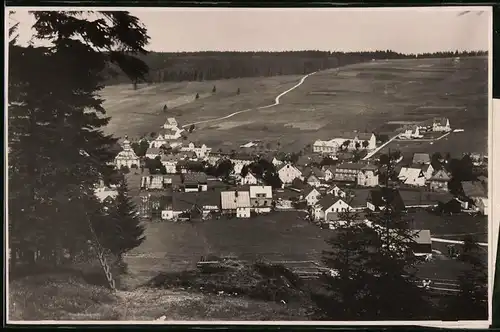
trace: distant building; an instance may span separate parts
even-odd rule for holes
[[[316,205],[321,198],[321,194],[317,189],[312,186],[308,185],[301,190],[301,195],[302,197],[306,202],[308,206],[312,206]]]
[[[250,216],[251,205],[250,202],[250,193],[247,191],[222,191],[221,194],[221,204],[222,212],[226,214],[235,214],[237,218],[249,218]]]
[[[205,173],[197,172],[191,172],[193,173],[188,173],[182,174],[182,178],[184,190],[186,192],[198,192],[207,191],[207,176]]]
[[[273,200],[272,187],[270,186],[250,186],[249,191],[250,199],[251,203],[251,207],[255,212],[259,213],[263,213],[270,212],[271,210]]]
[[[438,171],[427,181],[429,185],[429,189],[432,191],[448,191],[448,182],[451,180],[451,176],[443,169],[442,169]]]
[[[341,150],[344,145],[347,150],[359,150],[363,149],[372,150],[376,148],[376,136],[372,133],[343,133],[337,137],[327,141],[318,140],[313,143],[313,152],[318,153],[330,155],[335,155]]]
[[[372,211],[376,212],[385,210],[386,206],[389,205],[394,211],[398,212],[405,211],[406,207],[399,190],[391,188],[383,187],[377,189],[371,190],[367,199],[367,208]]]
[[[163,129],[178,129],[178,124],[175,118],[171,117],[172,118],[167,118],[167,120],[163,126]]]
[[[326,193],[329,195],[334,195],[332,196],[338,197],[345,198],[347,195],[346,191],[342,190],[338,185],[334,185],[334,186],[328,189]]]
[[[242,177],[241,176],[240,183],[242,185],[255,185],[258,183],[258,179],[257,178],[254,174],[249,171],[246,176]]]
[[[299,169],[294,166],[290,164],[286,164],[281,167],[278,171],[278,175],[283,184],[291,184],[294,179],[302,177],[302,173]]]
[[[167,173],[169,174],[173,174],[177,173],[177,165],[179,160],[179,156],[171,154],[164,154],[162,155],[161,156],[161,162],[162,164],[165,168]]]
[[[451,131],[450,122],[448,118],[434,118],[433,120],[432,127],[432,131],[437,132],[447,132]]]
[[[150,147],[157,148],[159,148],[164,145],[168,145],[169,142],[173,140],[178,140],[182,135],[182,130],[178,128],[170,128],[166,129],[162,129],[158,135],[154,140],[150,142]]]
[[[299,200],[302,195],[301,195],[300,191],[294,190],[290,188],[286,188],[282,189],[278,189],[273,192],[273,199],[276,205],[276,208],[281,209],[292,209],[293,207],[293,203]]]
[[[197,158],[204,159],[208,157],[210,153],[211,149],[212,148],[208,148],[205,144],[199,145],[201,146],[196,146],[196,144],[192,142],[191,142],[187,145],[189,146],[181,147],[180,151],[187,152],[187,151],[195,153]]]
[[[358,180],[358,176],[361,170],[366,167],[366,165],[357,163],[345,163],[338,165],[335,169],[335,175],[334,180],[336,181],[351,182],[356,182],[356,184]]]
[[[417,125],[406,125],[403,127],[403,131],[399,136],[400,139],[415,139],[422,138],[423,136],[420,131],[421,131],[421,128]]]
[[[416,166],[418,167],[402,167],[397,178],[405,184],[411,186],[421,187],[425,186],[427,180],[421,168],[422,167]]]
[[[465,197],[471,200],[476,208],[484,215],[488,215],[488,191],[487,184],[482,183],[479,181],[466,181],[461,183],[463,191]]]
[[[373,165],[366,165],[360,169],[358,173],[357,179],[357,183],[359,186],[368,187],[375,187],[379,185],[379,182],[378,167],[377,167]]]
[[[160,148],[148,148],[146,152],[145,157],[149,159],[154,159],[158,156],[160,156],[161,152]]]
[[[126,167],[130,168],[134,166],[139,168],[140,163],[140,159],[135,153],[131,147],[130,142],[126,136],[125,139],[123,143],[123,150],[116,156],[114,161],[117,168]]]
[[[252,156],[244,154],[235,154],[229,157],[234,166],[234,173],[237,174],[241,174],[241,172],[244,166],[247,166],[254,162],[255,158]]]
[[[327,195],[322,198],[314,207],[313,214],[315,220],[321,220],[325,221],[329,213],[334,213],[345,212],[353,210],[352,207],[341,198],[339,197],[335,197],[332,195]]]

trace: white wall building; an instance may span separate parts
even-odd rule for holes
[[[126,136],[125,139],[123,143],[123,150],[120,152],[118,154],[115,158],[115,164],[117,168],[120,168],[124,166],[130,168],[134,165],[138,167],[139,167],[140,163],[140,160],[131,147],[130,142],[127,138]]]
[[[273,202],[272,187],[270,186],[250,186],[249,192],[250,196],[251,206],[254,211],[258,213],[266,213],[271,211],[272,203]]]
[[[188,144],[188,146],[183,147],[179,150],[184,151],[188,151],[196,153],[197,158],[204,159],[208,157],[211,151],[211,148],[209,148],[204,144],[200,145],[202,146],[197,146],[192,142]]]
[[[302,172],[291,164],[286,164],[279,169],[278,174],[279,177],[283,184],[291,184],[296,178],[300,178],[302,176]]]
[[[236,214],[236,218],[249,218],[250,216],[251,205],[250,202],[250,193],[247,191],[222,191],[221,194],[221,206],[223,213],[227,213]]]

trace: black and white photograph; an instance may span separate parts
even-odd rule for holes
[[[492,279],[491,214],[488,156],[492,154],[491,105],[492,10],[488,7],[456,7],[348,8],[140,8],[6,7],[6,192],[5,254],[8,323],[93,324],[101,322],[167,324],[235,324],[337,324],[426,324],[444,322],[488,322],[491,309],[489,275]]]

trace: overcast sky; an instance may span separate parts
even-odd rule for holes
[[[390,9],[384,8],[342,9],[237,9],[179,8],[129,8],[130,12],[141,20],[147,28],[151,40],[148,50],[169,52],[188,51],[226,50],[243,51],[319,50],[332,51],[364,51],[389,49],[405,53],[416,53],[455,50],[488,50],[491,26],[491,8],[450,7],[446,8],[435,7],[433,8],[410,8]],[[31,38],[33,19],[24,8],[17,9],[12,21],[20,21],[20,42],[25,43]],[[476,11],[466,15],[459,14],[466,10]],[[479,16],[479,10],[483,11]]]

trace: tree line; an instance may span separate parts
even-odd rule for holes
[[[478,51],[458,51],[412,54],[406,54],[395,52],[391,50],[367,52],[338,52],[316,51],[256,52],[188,52],[174,53],[152,52],[139,58],[148,65],[149,69],[145,82],[152,83],[188,81],[201,81],[249,77],[265,77],[283,75],[301,75],[316,71],[339,67],[352,64],[374,60],[391,59],[434,58],[473,56],[486,55],[488,52]],[[106,69],[107,85],[130,82],[127,76],[110,66]]]

